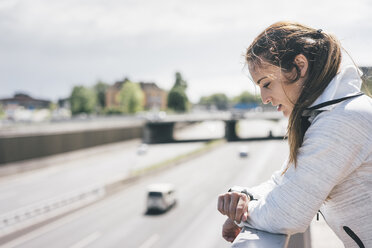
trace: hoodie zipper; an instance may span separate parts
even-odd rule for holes
[[[343,228],[348,235],[355,241],[360,248],[365,248],[364,244],[363,243],[359,237],[347,226],[343,226]]]
[[[360,248],[365,248],[364,244],[363,243],[359,237],[347,226],[343,226],[344,231],[356,242],[359,247]],[[323,214],[320,210],[318,210],[317,215],[317,221],[319,221],[319,213],[321,214],[324,219],[325,219],[324,215]]]

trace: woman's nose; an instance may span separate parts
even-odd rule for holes
[[[272,100],[271,96],[268,95],[261,92],[261,97],[263,104],[268,104],[272,102]]]

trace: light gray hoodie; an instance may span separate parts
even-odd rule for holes
[[[372,98],[363,95],[319,109],[324,111],[317,115],[310,118],[311,124],[305,134],[303,143],[299,151],[297,169],[293,164],[283,176],[282,173],[288,161],[284,162],[282,169],[274,173],[270,180],[247,190],[259,198],[254,200],[249,203],[249,219],[242,225],[275,233],[282,233],[291,234],[299,232],[304,232],[319,209],[330,227],[342,241],[346,247],[372,247]],[[361,81],[357,69],[353,66],[346,66],[338,73],[318,99],[311,106],[332,100],[360,93]]]

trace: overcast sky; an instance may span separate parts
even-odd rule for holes
[[[34,97],[55,100],[69,96],[74,85],[92,86],[99,80],[111,84],[128,76],[132,81],[156,82],[163,89],[169,90],[174,82],[174,72],[180,71],[188,83],[188,96],[195,103],[201,96],[221,92],[234,96],[245,90],[252,90],[252,86],[247,77],[243,54],[250,43],[265,27],[279,20],[293,20],[334,33],[354,59],[358,65],[372,66],[372,0],[339,0],[335,1],[319,0],[306,1],[298,0],[228,0],[91,0],[0,0],[0,98],[9,97],[19,91],[27,93]]]

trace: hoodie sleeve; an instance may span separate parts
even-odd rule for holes
[[[335,186],[341,182],[351,173],[362,164],[370,152],[372,146],[371,137],[372,115],[363,115],[363,113],[347,113],[343,112],[337,113],[321,113],[314,121],[305,135],[303,144],[299,151],[297,169],[292,165],[277,184],[269,184],[267,190],[261,189],[264,193],[260,199],[249,203],[249,218],[244,224],[245,226],[275,233],[292,234],[298,232],[304,232],[320,207]],[[262,188],[258,185],[257,189]]]
[[[270,179],[256,186],[248,188],[244,187],[247,191],[248,192],[253,195],[254,199],[259,199],[265,196],[266,195],[276,187],[279,185],[282,177],[282,175],[281,175],[284,169],[285,168],[283,168],[279,170],[274,172]],[[283,166],[285,165],[287,164],[283,164]]]

